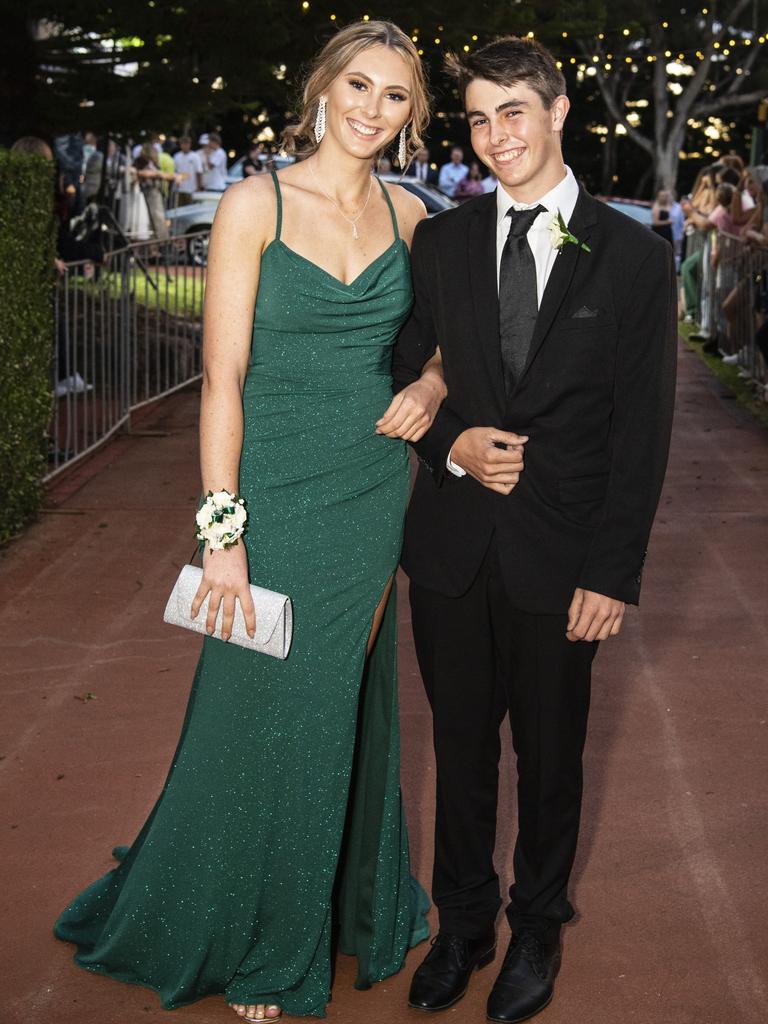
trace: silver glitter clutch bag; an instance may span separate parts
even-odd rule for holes
[[[254,639],[248,635],[239,602],[236,603],[232,633],[229,642],[284,660],[287,656],[291,645],[293,624],[291,600],[287,596],[252,585],[250,589],[255,608],[256,622]],[[195,619],[190,614],[193,599],[199,587],[203,572],[202,568],[186,564],[181,571],[166,605],[163,618],[165,622],[183,627],[208,636],[205,626],[209,599],[210,595],[206,596]],[[220,605],[213,636],[220,639],[223,609]]]

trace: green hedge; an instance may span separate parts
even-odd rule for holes
[[[0,544],[16,534],[38,511],[42,498],[41,480],[46,468],[46,434],[52,407],[50,375],[55,344],[53,310],[54,263],[53,166],[43,158],[0,150]]]

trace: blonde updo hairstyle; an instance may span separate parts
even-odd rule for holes
[[[411,72],[411,119],[406,128],[407,141],[406,166],[410,163],[416,151],[424,145],[422,135],[429,122],[431,100],[422,63],[417,50],[412,41],[399,27],[388,21],[358,21],[343,28],[328,41],[314,60],[304,86],[298,123],[287,127],[282,135],[282,147],[287,153],[301,157],[309,156],[317,150],[318,144],[315,139],[314,128],[320,97],[326,93],[339,74],[362,52],[375,45],[382,45],[394,50],[404,59]],[[384,151],[384,146],[376,153],[377,159]],[[397,137],[386,145],[397,145]]]

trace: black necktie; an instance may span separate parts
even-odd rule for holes
[[[535,260],[526,236],[535,219],[546,209],[539,205],[529,210],[516,210],[511,207],[506,216],[510,218],[510,230],[501,255],[499,282],[500,339],[506,391],[509,395],[524,369],[538,313],[537,282]]]

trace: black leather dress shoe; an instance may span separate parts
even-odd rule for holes
[[[431,950],[414,974],[409,994],[408,1005],[412,1008],[427,1011],[437,1011],[447,1009],[457,1002],[467,991],[470,977],[473,971],[490,963],[495,955],[495,934],[490,930],[484,937],[474,940],[440,932],[433,941]]]
[[[516,1024],[533,1016],[546,1007],[553,996],[555,978],[560,966],[561,952],[559,938],[549,942],[535,932],[523,930],[512,937],[502,968],[488,999],[487,1019],[494,1024]]]

